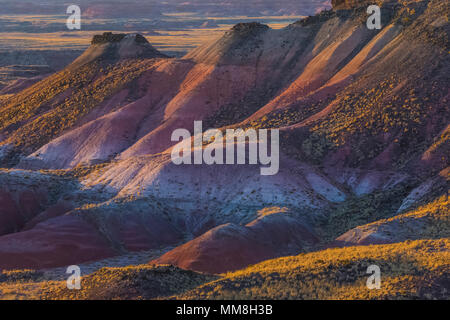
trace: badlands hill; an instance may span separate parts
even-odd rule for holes
[[[150,266],[146,265],[117,268],[104,268],[84,277],[81,290],[68,290],[65,281],[46,281],[45,273],[37,271],[5,271],[0,274],[0,289],[4,297],[12,298],[43,299],[102,299],[197,299],[348,299],[448,299],[449,280],[448,275],[449,246],[448,239],[414,241],[404,243],[354,248],[332,249],[266,261],[242,270],[217,276],[212,276],[185,270],[170,266]],[[372,264],[380,265],[384,275],[379,291],[366,289],[367,267]]]
[[[438,0],[410,1],[381,1],[382,29],[368,30],[365,1],[336,1],[333,9],[299,21],[278,31],[258,23],[238,24],[219,38],[193,50],[181,59],[169,58],[158,52],[140,35],[105,34],[94,37],[91,47],[67,68],[0,101],[0,160],[4,168],[0,173],[0,268],[51,268],[106,258],[136,251],[163,249],[166,253],[150,263],[171,264],[194,271],[217,273],[237,270],[268,259],[339,246],[397,243],[394,250],[401,253],[404,241],[448,238],[449,94],[449,4]],[[280,128],[281,153],[279,174],[272,176],[260,176],[259,166],[174,165],[169,157],[174,144],[170,138],[174,129],[185,128],[192,132],[194,120],[203,120],[204,128]],[[331,264],[336,256],[323,253],[323,258]]]

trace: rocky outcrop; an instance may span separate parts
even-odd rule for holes
[[[166,58],[168,57],[157,50],[140,34],[115,34],[110,32],[106,32],[101,35],[94,35],[89,48],[69,66],[70,69],[77,68],[88,63],[99,59],[108,61],[110,64],[122,59],[143,58]]]
[[[257,22],[252,22],[248,23],[239,23],[234,26],[231,28],[231,32],[237,34],[241,36],[246,36],[255,35],[260,32],[266,31],[270,28],[268,26]]]

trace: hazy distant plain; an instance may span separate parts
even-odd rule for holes
[[[237,23],[251,21],[256,21],[268,24],[271,28],[281,28],[298,20],[302,16],[276,16],[254,17],[237,16],[233,17],[200,17],[193,14],[187,13],[183,14],[167,14],[164,19],[153,20],[149,19],[82,19],[81,30],[68,30],[65,26],[67,17],[54,15],[0,15],[0,30],[12,30],[8,32],[0,32],[0,51],[23,50],[83,50],[88,47],[93,35],[108,31],[115,32],[125,32],[129,33],[136,32],[143,34],[157,49],[169,54],[180,55],[208,40],[217,37]]]

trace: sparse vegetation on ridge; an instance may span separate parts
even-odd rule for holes
[[[106,99],[140,76],[144,72],[148,71],[154,63],[154,59],[131,59],[121,61],[113,65],[108,64],[104,65],[98,61],[84,65],[75,71],[68,69],[64,70],[58,74],[47,79],[16,95],[12,99],[8,100],[9,104],[0,108],[0,130],[11,132],[8,138],[1,143],[11,143],[24,152],[31,152],[48,142],[76,124],[79,120]],[[21,130],[16,130],[19,126]]]
[[[435,240],[409,241],[396,244],[332,249],[266,261],[236,272],[225,274],[224,278],[203,285],[187,293],[177,296],[182,299],[371,299],[448,299],[450,264],[450,239],[445,239]],[[366,287],[367,275],[367,267],[373,264],[378,265],[381,270],[381,290],[370,290]]]
[[[142,265],[119,268],[103,268],[82,278],[82,290],[69,290],[65,281],[46,281],[43,274],[32,270],[17,270],[0,274],[0,298],[3,294],[14,298],[54,300],[86,300],[116,300],[131,299],[135,300],[164,298],[187,291],[207,282],[217,279],[217,276],[203,274],[185,270],[170,266],[155,266]],[[7,279],[2,282],[2,278]]]

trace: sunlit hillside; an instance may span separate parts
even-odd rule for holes
[[[353,247],[341,249],[329,249],[324,251],[271,260],[234,273],[226,274],[224,278],[201,286],[179,297],[183,299],[444,299],[448,298],[450,265],[450,239],[410,241],[396,244],[377,246]],[[378,265],[381,270],[381,289],[368,290],[366,283],[369,276],[366,271],[370,265]]]
[[[146,1],[140,8],[120,5],[126,18],[120,18],[107,3],[86,8],[91,24],[73,34],[73,43],[60,29],[47,40],[59,45],[82,45],[89,35],[86,51],[73,60],[69,50],[60,55],[4,54],[4,61],[39,59],[40,65],[0,65],[0,75],[24,77],[0,89],[0,299],[450,299],[450,209],[449,205],[450,159],[449,78],[450,62],[450,3],[439,0],[377,0],[381,26],[373,28],[367,22],[369,0],[332,0],[332,8],[321,0],[300,2],[311,15],[297,18],[289,0],[280,8],[269,0],[238,6],[242,12],[233,17],[224,13],[235,12],[237,0],[228,0],[223,16],[208,0],[195,0],[182,5],[198,11],[177,13],[171,0],[161,4],[170,11],[152,11],[152,17],[145,16]],[[78,291],[67,290],[67,266],[80,266],[82,288]],[[381,288],[367,288],[368,266],[381,269]],[[46,37],[10,35],[37,44]],[[55,25],[51,21],[35,27],[44,35]],[[29,32],[30,20],[24,17],[16,23]],[[49,57],[61,65],[43,66]],[[7,10],[16,10],[18,5],[8,2]],[[11,17],[2,23],[13,29]],[[186,54],[181,54],[181,46],[189,47]]]

